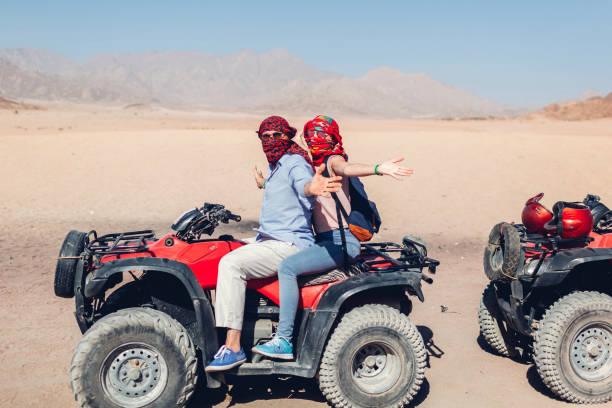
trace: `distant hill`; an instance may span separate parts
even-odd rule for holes
[[[103,87],[83,78],[69,78],[50,73],[25,70],[0,57],[0,94],[12,98],[18,99],[22,98],[55,101],[64,100],[68,101],[109,102],[120,100],[125,94],[117,87]]]
[[[9,97],[59,101],[65,100],[126,105],[158,103],[166,105],[263,112],[322,113],[397,118],[508,116],[524,113],[524,110],[480,98],[466,91],[442,83],[424,74],[406,74],[391,68],[383,67],[375,69],[358,78],[349,78],[336,73],[323,71],[280,49],[260,54],[247,50],[228,55],[217,56],[195,51],[176,51],[123,55],[98,55],[81,62],[44,50],[23,48],[0,50],[0,93]]]
[[[535,113],[528,116],[530,118],[544,117],[546,118],[572,121],[585,120],[608,118],[612,118],[612,92],[603,97],[598,96],[592,97],[581,102],[571,102],[563,104],[552,104]]]
[[[587,89],[580,94],[575,100],[575,101],[582,102],[595,97],[605,97],[605,93],[595,89],[589,88],[591,89]]]
[[[0,97],[0,109],[17,110],[40,110],[41,108],[37,106],[18,102],[10,100]]]

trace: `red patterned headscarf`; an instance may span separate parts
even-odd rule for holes
[[[307,152],[290,139],[282,139],[275,137],[268,137],[261,139],[264,152],[270,165],[274,167],[284,154],[296,154],[302,156],[311,167],[313,165]],[[295,137],[296,129],[290,126],[288,122],[283,118],[279,116],[270,116],[262,122],[257,132],[260,137],[264,132],[273,131],[279,132],[284,134],[291,138]]]
[[[315,166],[322,164],[328,156],[337,155],[343,156],[345,159],[349,159],[343,147],[338,125],[336,121],[329,116],[319,115],[305,124],[304,129],[304,135],[312,156]],[[324,134],[331,136],[332,141],[328,141]]]

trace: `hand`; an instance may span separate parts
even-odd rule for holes
[[[265,178],[264,177],[261,171],[256,167],[258,166],[254,166],[253,170],[254,176],[257,186],[259,189],[263,189],[264,187]]]
[[[397,164],[405,159],[401,157],[386,161],[379,165],[377,171],[381,174],[390,176],[396,179],[401,181],[405,177],[412,175],[414,172],[414,170],[409,168],[403,167]]]
[[[329,177],[324,177],[322,174],[325,168],[325,164],[321,164],[316,170],[315,174],[310,182],[306,184],[304,191],[307,196],[315,196],[331,197],[330,192],[338,192],[342,186],[341,182],[342,178],[341,176]]]

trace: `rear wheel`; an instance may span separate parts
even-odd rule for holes
[[[481,334],[487,343],[491,348],[502,356],[509,357],[515,354],[514,349],[509,339],[509,330],[506,324],[501,318],[498,304],[496,299],[495,288],[491,282],[485,289],[480,300],[480,305],[478,313],[478,320]]]
[[[568,401],[576,403],[602,403],[612,400],[612,297],[598,292],[575,292],[560,299],[548,309],[539,324],[534,343],[534,358],[537,369],[544,383],[558,396]]]
[[[195,389],[197,360],[193,343],[183,326],[169,316],[156,310],[141,308],[130,308],[111,314],[99,320],[87,331],[78,344],[73,357],[70,370],[72,388],[79,407],[83,408],[106,407],[149,408],[184,407]]]
[[[375,406],[394,407],[402,407],[412,400],[419,390],[423,381],[426,362],[426,352],[422,338],[415,325],[404,315],[389,306],[376,304],[363,306],[346,313],[332,334],[324,351],[319,374],[319,385],[322,392],[333,407],[371,407]]]

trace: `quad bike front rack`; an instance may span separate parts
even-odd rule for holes
[[[92,230],[87,235],[85,248],[85,252],[94,256],[116,255],[143,252],[147,248],[148,241],[153,240],[155,235],[153,230],[145,230],[117,233],[106,234],[102,236],[98,237],[96,231]]]

